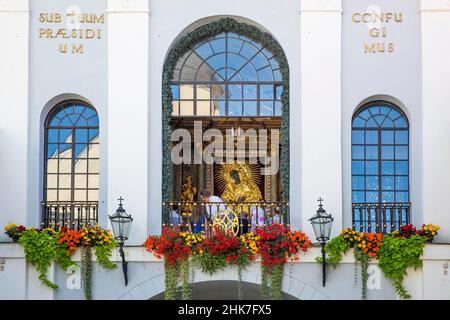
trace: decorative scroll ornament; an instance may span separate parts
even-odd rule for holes
[[[221,210],[217,213],[217,217],[214,219],[213,224],[213,228],[217,227],[221,229],[228,233],[232,233],[235,237],[238,233],[239,229],[239,222],[238,215],[234,212],[232,210],[226,209],[225,210]]]

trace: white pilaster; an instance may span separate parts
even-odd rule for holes
[[[149,50],[148,46],[149,36],[149,0],[108,0],[108,88],[108,131],[109,135],[108,154],[108,210],[110,214],[116,210],[119,196],[123,196],[125,200],[124,207],[134,218],[128,244],[142,244],[147,234],[147,217],[149,213],[147,197],[148,177],[147,173],[148,163],[148,64]]]
[[[334,233],[338,233],[342,225],[342,178],[341,155],[341,23],[342,17],[341,0],[301,0],[301,109],[302,143],[302,166],[301,181],[292,181],[292,183],[302,183],[301,201],[302,215],[302,229],[306,231],[312,236],[313,232],[308,219],[314,214],[318,207],[317,199],[321,197],[325,200],[324,208],[335,217],[333,228]],[[299,195],[291,194],[292,198]]]
[[[449,88],[450,78],[450,30],[450,1],[444,0],[421,0],[422,75],[423,143],[423,223],[432,223],[442,226],[441,234],[435,241],[450,241],[450,216],[448,212],[447,203],[450,193],[450,92]]]
[[[29,5],[28,0],[2,0],[0,4],[0,37],[1,41],[0,60],[0,111],[2,115],[0,119],[0,147],[2,151],[0,158],[0,201],[2,208],[0,215],[0,228],[9,223],[26,224],[27,210],[27,179],[28,133],[28,65],[29,11]]]

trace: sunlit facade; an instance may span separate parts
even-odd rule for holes
[[[94,299],[158,299],[164,290],[164,263],[146,253],[142,245],[149,234],[159,234],[163,225],[172,223],[173,214],[198,220],[204,214],[202,190],[221,198],[227,207],[237,212],[240,223],[252,231],[260,224],[283,223],[303,231],[314,241],[314,233],[309,220],[318,208],[317,199],[322,198],[324,207],[334,218],[332,237],[346,227],[360,231],[386,233],[399,229],[401,225],[432,223],[442,227],[433,244],[426,244],[422,268],[409,272],[405,282],[414,299],[450,299],[449,263],[450,220],[444,200],[450,195],[450,88],[450,2],[441,0],[267,0],[225,1],[188,0],[50,0],[4,0],[0,2],[0,38],[5,49],[0,51],[0,145],[3,151],[0,160],[1,202],[0,227],[10,223],[53,228],[64,226],[75,229],[92,223],[111,228],[108,216],[116,212],[119,196],[134,220],[125,246],[129,260],[129,285],[123,286],[121,270],[106,271],[94,265]],[[25,262],[22,247],[0,234],[0,299],[83,299],[78,269],[66,272],[53,265],[49,277],[61,287],[55,291],[43,287],[35,275],[35,269]],[[283,285],[283,299],[360,299],[360,289],[353,286],[353,256],[348,254],[337,271],[329,271],[326,287],[322,287],[320,266],[314,261],[321,248],[313,248],[298,262],[287,263]],[[215,276],[197,273],[193,282],[198,285],[197,297],[234,298],[230,288],[237,275],[230,269]],[[195,158],[195,152],[208,150],[208,143],[237,148],[244,134],[243,150],[230,155],[233,168]],[[397,299],[393,286],[373,263],[367,299]],[[192,137],[181,154],[194,162],[174,162],[171,151],[182,132]],[[247,287],[260,286],[260,268],[254,264],[242,274]],[[276,170],[262,174],[270,156],[276,157]],[[225,150],[213,149],[211,157],[220,158],[229,155]],[[269,136],[252,140],[252,134],[266,130]],[[247,160],[244,166],[235,165],[241,156]]]

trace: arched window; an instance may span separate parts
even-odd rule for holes
[[[364,105],[354,116],[352,122],[352,184],[353,224],[362,228],[372,227],[372,231],[377,227],[387,229],[409,222],[409,124],[406,116],[396,105],[383,101],[375,101]]]
[[[80,224],[80,218],[85,223],[97,221],[97,207],[99,192],[99,119],[95,109],[82,101],[74,100],[62,102],[52,109],[47,118],[45,124],[44,184],[44,223],[48,225],[52,223],[75,223]]]
[[[224,32],[205,40],[193,46],[180,58],[175,66],[171,83],[173,102],[173,116],[281,116],[282,78],[278,61],[271,51],[256,41],[235,33]]]

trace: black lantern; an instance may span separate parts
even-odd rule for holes
[[[128,282],[127,273],[127,264],[124,253],[123,249],[124,243],[128,238],[131,225],[133,218],[127,214],[125,209],[123,208],[122,201],[125,200],[121,197],[117,200],[119,200],[119,207],[113,215],[109,215],[109,219],[110,219],[115,239],[117,240],[120,246],[119,252],[120,252],[122,260],[122,265],[124,276],[125,282],[125,286]]]
[[[331,214],[327,214],[323,207],[322,203],[323,199],[319,197],[319,208],[314,216],[310,220],[317,240],[320,244],[322,249],[322,260],[323,282],[323,286],[325,287],[326,280],[326,276],[325,272],[326,262],[325,247],[326,243],[330,238],[331,231],[332,225],[334,219]]]

